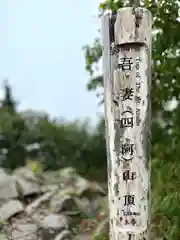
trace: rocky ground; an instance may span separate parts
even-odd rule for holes
[[[28,168],[22,168],[15,170],[11,175],[0,168],[0,240],[4,240],[8,239],[15,240],[68,240],[72,239],[87,240],[93,239],[93,233],[97,235],[99,230],[93,231],[103,222],[107,222],[107,202],[106,191],[97,183],[89,181],[78,175],[73,168],[68,168],[57,171],[41,173],[36,174]]]

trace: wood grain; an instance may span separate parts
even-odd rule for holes
[[[103,54],[103,72],[104,82],[105,104],[106,135],[108,164],[108,183],[109,197],[110,219],[110,240],[145,240],[149,239],[149,234],[148,230],[150,221],[150,173],[148,165],[150,157],[150,144],[151,106],[150,99],[151,77],[151,15],[148,10],[140,8],[121,8],[116,14],[114,23],[114,27],[111,23],[111,15],[107,14],[102,18]],[[108,36],[113,33],[114,37]]]

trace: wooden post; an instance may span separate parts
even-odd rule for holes
[[[110,240],[149,240],[150,208],[150,171],[148,167],[150,155],[149,151],[150,143],[150,127],[151,123],[150,108],[151,64],[151,14],[147,9],[141,8],[133,8],[132,7],[119,9],[114,15],[109,13],[103,16],[102,20],[103,42],[103,72],[104,80],[105,102],[106,135],[107,139],[108,171],[109,204],[110,208]]]

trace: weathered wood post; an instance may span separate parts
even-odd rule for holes
[[[129,7],[118,10],[114,15],[109,13],[103,16],[102,22],[103,38],[103,72],[104,80],[105,102],[106,134],[107,138],[108,170],[109,203],[110,209],[110,240],[149,240],[150,208],[150,171],[148,167],[150,155],[149,151],[150,143],[150,127],[151,123],[150,110],[151,60],[151,14],[147,9],[141,8],[133,8]]]

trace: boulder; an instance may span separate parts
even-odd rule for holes
[[[68,229],[68,225],[69,226],[67,217],[61,214],[50,214],[44,218],[41,223],[41,224],[43,228],[47,228],[57,230]]]
[[[18,196],[18,192],[16,186],[16,182],[11,175],[9,175],[2,169],[0,169],[0,201],[5,200],[11,199],[13,198],[17,198]]]
[[[28,196],[33,194],[37,194],[41,193],[41,186],[40,182],[33,172],[29,169],[23,168],[21,168],[14,171],[13,176],[16,182],[18,190],[23,196]]]
[[[8,202],[4,204],[0,207],[0,219],[4,221],[8,220],[15,215],[24,211],[24,209],[23,205],[20,201],[16,200],[8,200],[10,201],[6,201]]]
[[[66,195],[62,196],[61,194],[57,194],[53,196],[51,200],[50,205],[51,209],[52,209],[57,213],[59,212],[70,211],[74,209],[76,204],[75,203],[74,199],[70,196]]]
[[[13,240],[66,240],[77,239],[72,235],[72,231],[76,235],[81,228],[78,227],[84,217],[88,219],[97,216],[104,208],[107,213],[107,200],[106,193],[102,187],[97,183],[89,181],[78,174],[74,168],[68,168],[52,172],[41,173],[41,177],[40,177],[28,168],[24,167],[15,170],[11,175],[0,169],[0,211],[1,231],[0,240],[7,240],[6,238]]]

